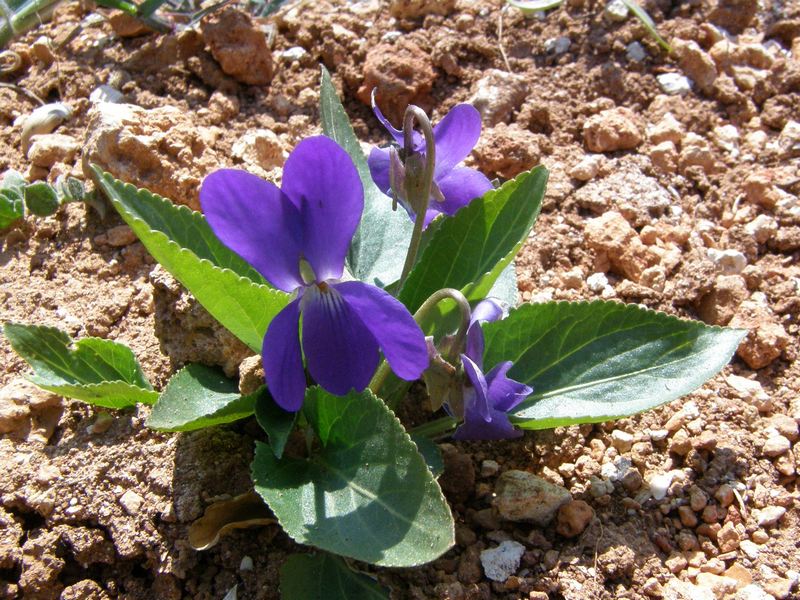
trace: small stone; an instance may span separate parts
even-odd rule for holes
[[[298,62],[302,60],[309,53],[303,47],[299,46],[295,46],[281,52],[280,56],[281,60],[288,62]]]
[[[764,591],[764,589],[757,584],[749,584],[737,591],[734,600],[775,600],[773,596]]]
[[[603,16],[610,21],[615,22],[620,22],[626,20],[628,16],[629,10],[626,4],[621,0],[610,0],[604,9]]]
[[[645,60],[647,56],[646,52],[643,46],[638,41],[634,41],[629,44],[626,48],[626,56],[629,61],[634,62],[641,62]]]
[[[650,480],[649,483],[650,492],[655,500],[661,500],[665,498],[668,490],[674,478],[674,473],[671,471],[666,473],[653,476]]]
[[[735,551],[740,546],[740,537],[732,522],[727,522],[717,534],[717,541],[720,551],[724,553]]]
[[[124,102],[124,94],[112,86],[106,84],[102,84],[93,90],[89,97],[90,104],[95,104],[103,102],[112,103],[119,103]]]
[[[118,500],[120,504],[128,514],[132,516],[138,513],[144,501],[144,499],[135,492],[131,490],[127,490]]]
[[[749,585],[752,581],[752,576],[749,570],[738,563],[734,563],[724,571],[724,576],[734,579],[737,583],[737,588],[741,589],[743,587]]]
[[[703,490],[696,486],[692,486],[690,489],[690,506],[693,511],[698,512],[702,511],[707,506],[709,498],[707,494]]]
[[[273,131],[264,129],[255,129],[246,131],[233,145],[231,151],[233,156],[240,159],[248,166],[255,166],[266,171],[282,166],[288,155],[281,140]]]
[[[646,246],[642,243],[634,229],[620,213],[615,211],[609,211],[598,217],[587,221],[584,231],[584,235],[588,246],[596,251],[605,253],[614,269],[636,283],[643,272],[652,262]]]
[[[713,84],[717,77],[717,70],[713,60],[707,53],[703,51],[697,43],[693,41],[687,41],[679,39],[674,39],[672,43],[675,55],[681,68],[697,85],[702,91],[710,91]]]
[[[557,38],[552,38],[545,41],[544,46],[546,52],[558,55],[566,53],[569,49],[571,44],[571,40],[568,37],[562,36]]]
[[[511,470],[503,473],[497,480],[494,504],[502,518],[511,521],[529,521],[541,526],[545,526],[552,520],[560,506],[571,500],[571,494],[564,488],[553,484],[528,472],[516,470]]]
[[[612,445],[621,453],[629,451],[632,446],[634,438],[632,434],[621,430],[616,429],[611,432]]]
[[[629,150],[638,147],[642,141],[642,137],[636,122],[636,118],[633,112],[623,106],[611,109],[605,110],[589,118],[585,123],[583,129],[584,140],[589,150],[593,152],[612,152],[620,150]]]
[[[683,95],[688,94],[691,90],[691,83],[687,77],[678,73],[664,73],[656,76],[656,78],[662,90],[669,95]]]
[[[766,543],[771,539],[768,533],[761,529],[752,532],[751,537],[754,543],[759,544],[764,544]]]
[[[491,477],[495,476],[498,472],[500,468],[499,464],[495,461],[490,459],[482,461],[480,475],[485,478]]]
[[[565,537],[575,537],[581,534],[587,527],[594,517],[594,512],[590,505],[582,500],[573,500],[559,507],[557,519],[557,526],[556,531],[561,535]]]
[[[686,558],[681,554],[674,554],[665,560],[664,564],[671,573],[677,574],[684,570],[688,566],[688,562]]]
[[[52,167],[55,163],[60,162],[68,164],[72,162],[80,149],[80,144],[75,138],[63,134],[52,133],[32,136],[30,146],[27,152],[27,156],[34,165],[41,167],[48,168]]]
[[[771,410],[772,402],[770,397],[764,390],[760,382],[735,375],[729,375],[726,379],[727,383],[739,393],[743,398],[756,406],[760,412],[766,412]]]
[[[742,540],[739,545],[739,547],[750,560],[754,560],[758,557],[760,550],[759,546],[755,543],[749,540]]]
[[[774,428],[780,435],[795,443],[800,438],[797,421],[793,418],[787,415],[781,414],[775,414],[769,418],[767,422],[769,426]]]
[[[747,259],[743,253],[737,250],[729,249],[721,250],[714,248],[709,248],[707,252],[708,257],[715,263],[722,273],[728,275],[741,273],[747,265]]]
[[[500,582],[504,582],[511,576],[515,574],[519,567],[521,558],[525,551],[525,546],[515,541],[508,540],[503,542],[496,548],[485,550],[480,553],[480,561],[483,567],[486,577],[494,581]]]
[[[697,525],[698,521],[697,517],[695,513],[690,506],[683,505],[683,506],[678,507],[678,512],[679,518],[684,527],[693,528]]]
[[[675,144],[671,141],[663,141],[650,149],[648,155],[654,167],[664,173],[675,173],[677,170],[679,156]]]
[[[786,514],[786,508],[779,506],[769,506],[757,511],[756,510],[754,515],[759,526],[760,527],[769,527],[777,525],[778,521]]]
[[[658,123],[653,126],[648,128],[647,133],[649,140],[654,144],[659,144],[665,142],[672,142],[675,146],[679,146],[685,134],[685,127],[676,119],[672,113],[667,112]]]
[[[735,592],[737,585],[737,581],[731,578],[710,573],[700,572],[697,577],[696,580],[698,586],[711,590],[715,597],[719,599],[723,598],[728,594]]]
[[[588,181],[594,178],[597,174],[604,158],[601,154],[590,154],[585,156],[582,160],[570,169],[569,176],[580,181]]]
[[[593,292],[598,293],[602,292],[605,288],[609,286],[608,280],[605,274],[597,272],[591,275],[586,279],[587,287]]]
[[[789,440],[783,436],[779,435],[768,438],[762,448],[762,455],[770,458],[774,458],[781,455],[790,450],[791,444]]]
[[[472,95],[468,101],[482,114],[484,124],[491,126],[508,120],[512,112],[520,106],[527,96],[528,92],[528,82],[524,76],[518,75],[495,69],[491,69],[486,72],[486,75],[475,84]]]
[[[254,568],[254,562],[251,556],[245,555],[241,560],[239,568],[240,571],[252,571]]]
[[[757,243],[763,244],[770,240],[778,231],[778,225],[775,219],[767,215],[762,214],[757,216],[750,222],[745,225],[745,231],[754,238]]]
[[[397,19],[416,19],[431,14],[446,16],[453,12],[456,5],[456,0],[391,0],[389,7],[390,14]]]
[[[767,306],[759,302],[749,300],[742,303],[733,319],[729,322],[730,327],[748,329],[749,333],[739,346],[737,353],[751,369],[763,368],[779,357],[790,341],[789,335]]]
[[[87,428],[87,432],[93,435],[99,435],[109,430],[115,419],[107,412],[99,412],[92,424]]]
[[[137,241],[138,238],[131,228],[127,225],[120,225],[111,228],[106,233],[106,241],[110,246],[117,247],[122,247],[127,246]]]
[[[267,43],[266,36],[247,12],[229,7],[210,15],[201,22],[202,35],[212,54],[224,73],[245,84],[259,86],[268,85],[273,78],[274,70],[272,55]]]
[[[670,451],[681,456],[686,456],[691,451],[692,447],[691,441],[689,435],[685,429],[679,429],[673,436],[670,441],[669,448]]]
[[[773,578],[775,579],[770,579],[764,583],[764,588],[767,593],[772,595],[778,600],[784,600],[790,598],[794,585],[791,579],[785,578]]]

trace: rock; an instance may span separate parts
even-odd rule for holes
[[[90,104],[95,104],[103,102],[116,103],[122,103],[124,100],[124,94],[110,85],[102,84],[93,90],[89,97]]]
[[[750,296],[744,278],[738,275],[721,275],[716,278],[713,288],[710,293],[703,296],[698,307],[698,314],[704,322],[716,325],[726,325],[734,316],[740,304]]]
[[[559,55],[566,53],[569,49],[571,45],[571,41],[569,37],[561,36],[560,37],[547,39],[544,44],[545,51],[552,54]]]
[[[721,600],[728,594],[735,592],[737,585],[736,580],[725,576],[716,575],[711,573],[702,572],[697,575],[696,581],[698,586],[702,588],[709,589],[714,595],[714,597]]]
[[[609,283],[607,278],[604,273],[595,273],[587,277],[586,283],[590,291],[597,293],[601,292],[607,287],[609,287]]]
[[[457,571],[458,580],[464,584],[474,584],[481,580],[482,576],[481,571],[481,558],[479,552],[479,546],[470,544],[460,556]]]
[[[503,542],[496,548],[485,550],[480,553],[480,560],[487,578],[499,582],[505,582],[510,576],[515,574],[519,567],[521,558],[525,551],[525,547],[521,544],[515,541],[508,540]]]
[[[656,78],[661,88],[666,94],[673,95],[683,95],[688,94],[691,90],[691,83],[687,77],[678,73],[664,73],[656,76]]]
[[[191,116],[177,108],[169,106],[148,110],[129,104],[100,103],[93,106],[88,113],[87,137],[83,149],[83,171],[87,180],[92,180],[91,164],[95,163],[117,178],[148,190],[196,210],[200,210],[198,195],[202,179],[219,165],[219,160],[213,148],[214,136],[210,131],[197,125]]]
[[[381,43],[369,49],[364,64],[364,81],[357,93],[358,99],[370,106],[373,89],[377,88],[376,95],[377,102],[383,113],[389,120],[400,126],[408,104],[427,105],[430,91],[437,77],[430,55],[408,38],[404,37],[393,43]]]
[[[752,541],[748,540],[744,540],[740,542],[740,550],[751,560],[756,560],[760,552],[760,547]]]
[[[579,162],[570,169],[569,176],[580,181],[588,181],[594,178],[599,170],[603,160],[603,156],[598,154],[590,154],[583,157],[580,162]]]
[[[484,77],[477,81],[473,88],[472,94],[468,101],[481,113],[484,123],[491,126],[508,120],[514,110],[518,109],[527,96],[528,92],[528,86],[527,79],[523,76],[495,69],[489,69]]]
[[[774,600],[773,596],[767,593],[757,584],[749,584],[737,591],[734,600]]]
[[[58,600],[110,600],[110,596],[103,589],[98,583],[91,579],[85,579],[63,589]]]
[[[629,10],[626,4],[621,0],[610,0],[606,5],[603,12],[603,16],[610,21],[615,22],[621,22],[627,19]]]
[[[611,109],[605,110],[589,118],[584,124],[583,130],[584,140],[588,149],[593,152],[612,152],[620,150],[629,150],[638,147],[643,140],[633,112],[623,106]]]
[[[767,422],[769,426],[774,428],[781,436],[787,439],[791,442],[796,442],[800,437],[800,433],[797,421],[793,418],[787,415],[781,414],[776,414],[769,418]]]
[[[647,252],[647,248],[640,240],[635,231],[620,213],[610,210],[599,217],[587,221],[584,233],[587,245],[595,250],[606,254],[613,268],[635,282],[639,280],[642,273],[653,262]]]
[[[496,475],[499,471],[500,467],[496,461],[490,459],[482,461],[480,475],[485,478],[492,477]]]
[[[26,155],[34,165],[46,168],[52,167],[55,163],[59,162],[71,164],[80,149],[80,143],[71,136],[60,134],[51,133],[49,134],[35,135],[30,139],[31,144]]]
[[[758,244],[764,244],[774,237],[778,230],[778,225],[775,219],[765,214],[761,214],[745,225],[744,229]]]
[[[25,379],[20,377],[12,380],[0,389],[0,434],[15,433],[28,433],[35,424],[36,419],[54,409],[60,412],[61,402],[60,397],[52,393],[39,388]]]
[[[153,31],[140,19],[136,18],[129,14],[121,11],[114,11],[108,16],[108,20],[115,34],[120,37],[129,38],[145,35]]]
[[[309,54],[302,46],[294,46],[280,53],[280,59],[289,62],[299,62]]]
[[[456,0],[391,0],[389,7],[390,14],[397,19],[415,19],[431,14],[446,16],[453,12],[456,4]]]
[[[681,68],[697,85],[702,91],[706,92],[710,91],[717,76],[717,70],[714,62],[710,56],[700,48],[696,42],[679,39],[673,39],[672,45],[676,57]]]
[[[633,550],[629,547],[625,545],[617,545],[610,548],[597,556],[597,568],[606,580],[614,580],[631,577],[636,565],[636,556]]]
[[[546,526],[554,517],[559,507],[571,500],[571,494],[563,487],[554,485],[543,479],[525,471],[511,470],[503,473],[497,480],[494,504],[502,518],[511,521],[529,521],[540,526]]]
[[[573,500],[559,507],[557,518],[557,533],[565,537],[576,537],[582,534],[594,517],[594,511],[589,504],[582,500]]]
[[[648,155],[654,167],[664,173],[675,173],[677,170],[678,160],[679,156],[676,147],[674,143],[670,141],[666,141],[658,144],[649,150]]]
[[[273,77],[274,68],[272,56],[264,33],[253,21],[248,13],[233,8],[226,8],[220,11],[212,13],[202,21],[201,28],[203,38],[224,73],[245,84],[262,86],[270,83]]]
[[[735,375],[729,375],[726,379],[729,385],[735,389],[740,394],[743,399],[747,400],[756,406],[760,412],[768,412],[771,408],[772,402],[769,396],[758,381],[749,379]]]
[[[674,478],[674,473],[670,470],[669,472],[652,476],[649,482],[649,490],[654,499],[658,501],[663,500],[666,496],[669,488]]]
[[[265,174],[271,170],[282,167],[288,155],[283,143],[273,131],[264,129],[254,129],[248,131],[233,144],[231,152],[233,156],[243,161],[246,168],[251,169],[258,174]]]
[[[714,9],[708,17],[711,22],[722,27],[732,33],[738,34],[751,23],[758,11],[758,0],[719,0]]]
[[[790,598],[791,593],[794,586],[792,581],[789,579],[779,578],[768,579],[764,584],[764,590],[778,600],[784,600]]]
[[[737,313],[729,323],[730,327],[748,329],[749,333],[738,347],[737,354],[753,369],[759,369],[768,365],[774,360],[779,357],[790,341],[789,335],[766,305],[748,300],[741,304]]]
[[[770,527],[776,525],[781,518],[787,513],[786,508],[779,506],[768,506],[763,509],[755,511],[754,515],[757,523],[761,527]]]
[[[791,444],[788,439],[780,435],[769,437],[762,448],[762,455],[763,455],[769,458],[774,458],[783,454],[791,449]]]
[[[648,139],[654,144],[659,144],[667,141],[671,142],[676,146],[680,145],[685,134],[685,127],[676,119],[672,113],[667,112],[658,123],[648,128],[647,133]]]
[[[729,249],[724,249],[708,248],[707,255],[717,266],[723,274],[728,275],[741,273],[747,265],[747,259],[743,253],[737,250]]]
[[[737,582],[737,588],[740,589],[748,585],[752,582],[752,575],[749,570],[738,563],[734,563],[724,571],[724,575],[733,579]]]
[[[645,60],[647,56],[646,52],[642,44],[637,41],[632,41],[626,48],[626,56],[629,61],[634,62],[641,62]]]
[[[136,515],[139,511],[144,501],[142,497],[132,490],[127,490],[119,499],[119,503],[129,515]]]
[[[740,541],[740,537],[732,522],[726,522],[717,534],[717,543],[721,552],[724,553],[735,551],[739,547]]]
[[[540,154],[536,135],[527,130],[520,128],[517,124],[508,125],[501,123],[483,134],[474,151],[480,170],[487,174],[496,174],[504,178],[510,179],[521,173],[535,167],[539,162]]]
[[[131,228],[127,225],[119,225],[108,230],[105,234],[105,240],[107,244],[113,247],[122,247],[127,246],[137,241],[138,238]]]
[[[617,429],[616,429],[611,432],[610,438],[611,436],[612,445],[621,453],[629,451],[634,441],[634,436],[627,432]]]
[[[655,178],[646,176],[634,162],[627,160],[621,160],[613,171],[608,176],[591,181],[574,193],[574,198],[579,205],[599,214],[612,210],[620,212],[627,221],[635,227],[641,227],[664,214],[673,201],[671,195]]]
[[[263,369],[260,355],[253,355],[242,360],[238,367],[239,373],[239,392],[243,395],[247,395],[253,393],[259,389],[265,382]]]
[[[680,153],[679,162],[679,167],[683,173],[690,167],[700,167],[705,173],[710,174],[717,171],[717,165],[713,152],[704,138],[690,133],[685,136],[683,142],[683,147]]]

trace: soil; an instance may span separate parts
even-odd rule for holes
[[[373,86],[394,123],[408,101],[419,104],[439,119],[458,102],[473,101],[485,117],[482,139],[468,163],[502,180],[541,163],[552,172],[541,217],[516,263],[521,302],[602,298],[633,302],[688,318],[751,330],[729,367],[695,393],[651,412],[612,423],[533,432],[508,443],[446,443],[443,484],[457,523],[457,546],[429,566],[400,570],[367,568],[399,598],[477,599],[482,598],[800,598],[800,497],[797,486],[800,371],[796,363],[800,301],[800,4],[775,0],[648,1],[644,5],[676,52],[665,54],[636,19],[612,20],[598,1],[571,0],[542,18],[527,18],[499,0],[428,2],[322,0],[290,2],[273,17],[253,21],[228,7],[197,28],[169,35],[154,33],[78,2],[61,3],[50,20],[11,44],[22,64],[1,79],[50,102],[66,102],[75,113],[56,130],[78,141],[80,152],[56,152],[53,161],[23,152],[18,118],[37,106],[15,88],[0,87],[0,167],[18,169],[34,181],[69,174],[83,179],[82,156],[91,154],[116,173],[136,173],[193,205],[199,180],[214,167],[243,166],[275,179],[284,155],[304,136],[319,132],[318,97],[319,63],[327,65],[362,141],[381,144],[387,137],[366,103]],[[143,426],[150,408],[109,411],[39,393],[20,382],[28,366],[0,339],[3,416],[0,461],[0,598],[220,599],[236,584],[239,598],[278,598],[278,573],[285,556],[302,550],[274,525],[234,532],[210,550],[196,553],[187,542],[187,528],[212,502],[248,491],[254,438],[262,437],[253,419],[182,436],[156,433]],[[176,368],[192,360],[223,366],[234,376],[247,352],[217,326],[156,264],[112,210],[103,215],[86,205],[69,203],[51,218],[29,218],[1,234],[2,321],[44,324],[130,344],[157,390]],[[503,520],[495,508],[498,478],[510,470],[528,471],[570,491],[573,499],[548,526]],[[102,124],[88,96],[107,84],[135,106],[172,112],[147,114],[121,157],[93,142]],[[480,554],[508,539],[525,547],[518,570],[503,582],[489,580],[481,566]],[[694,84],[686,94],[668,95],[662,75],[689,76]]]

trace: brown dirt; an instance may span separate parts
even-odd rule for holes
[[[655,411],[613,423],[532,433],[515,442],[456,444],[446,447],[448,471],[442,480],[457,522],[457,546],[430,566],[377,572],[397,598],[681,598],[681,582],[698,585],[689,595],[732,598],[750,580],[771,598],[799,597],[800,525],[797,482],[800,373],[796,363],[800,301],[800,186],[800,60],[800,5],[774,0],[701,0],[689,3],[649,2],[645,4],[666,39],[682,38],[680,60],[664,55],[632,17],[620,24],[603,19],[601,2],[571,0],[541,20],[502,10],[500,0],[446,2],[426,16],[406,16],[402,2],[340,1],[294,2],[266,23],[275,31],[271,58],[251,56],[227,36],[207,49],[200,30],[169,36],[118,37],[108,21],[95,22],[77,1],[59,6],[53,19],[11,45],[23,58],[21,70],[4,78],[48,101],[68,101],[76,114],[57,130],[82,142],[88,135],[91,91],[108,83],[142,108],[175,107],[195,125],[203,147],[170,147],[169,140],[143,141],[138,161],[161,170],[172,156],[188,191],[203,174],[191,172],[192,157],[203,151],[203,169],[240,164],[274,177],[276,160],[304,136],[318,131],[318,63],[329,67],[362,140],[381,142],[386,136],[364,102],[364,88],[378,83],[394,119],[409,98],[440,117],[455,104],[474,97],[487,125],[472,161],[493,176],[511,176],[540,162],[552,170],[544,210],[517,263],[522,300],[613,298],[719,324],[736,323],[752,330],[730,367],[696,393]],[[261,434],[253,421],[186,435],[164,435],[144,428],[147,408],[110,413],[76,402],[27,393],[0,442],[0,596],[11,598],[220,598],[238,582],[240,598],[277,598],[280,562],[298,547],[274,526],[231,534],[209,552],[193,552],[186,541],[188,525],[213,501],[248,490],[253,439]],[[223,365],[233,373],[244,353],[162,272],[112,213],[102,217],[87,207],[68,204],[55,217],[29,220],[1,235],[2,320],[57,325],[78,336],[94,335],[128,343],[157,388],[186,360]],[[594,510],[594,518],[577,501],[547,528],[501,520],[491,507],[497,476],[511,469],[525,470],[564,487]],[[33,165],[22,152],[17,117],[35,108],[28,97],[0,88],[0,166],[51,180],[63,172],[83,178],[80,155],[49,168]],[[510,538],[526,546],[519,571],[503,583],[489,581],[481,569],[480,552]],[[682,97],[662,94],[657,75],[686,72],[704,83]],[[27,368],[3,339],[0,344],[5,397]],[[666,498],[655,500],[646,492],[655,474],[673,473]],[[249,66],[274,63],[271,84],[253,87]],[[631,471],[615,485],[603,479],[618,458],[631,460]],[[549,52],[547,40],[565,36],[572,42],[564,54]],[[735,43],[721,41],[713,22],[739,35]],[[641,63],[627,58],[632,41],[647,51]],[[55,45],[52,58],[33,42],[42,35]],[[759,525],[760,517],[786,508],[778,522]],[[486,97],[484,76],[502,91]],[[283,54],[296,46],[306,50],[297,60]],[[240,568],[246,555],[254,561],[251,571]]]

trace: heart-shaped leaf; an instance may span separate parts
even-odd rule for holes
[[[558,302],[524,305],[513,311],[505,320],[484,324],[485,347],[484,364],[489,368],[503,361],[512,361],[514,365],[508,375],[533,387],[534,393],[511,413],[517,426],[529,429],[542,429],[571,424],[606,421],[647,410],[691,392],[717,373],[727,364],[745,333],[741,330],[708,326],[701,322],[684,320],[633,305],[597,301],[576,303]]]
[[[383,402],[368,391],[337,397],[315,386],[307,391],[303,413],[320,440],[319,445],[307,459],[285,457],[279,461],[267,444],[257,443],[253,472],[256,491],[264,498],[287,533],[298,542],[374,564],[399,567],[420,565],[435,559],[454,544],[453,518],[439,487],[417,448],[394,415]]]
[[[366,575],[355,572],[339,557],[323,552],[319,552],[314,555],[294,554],[285,561],[280,572],[280,589],[282,598],[296,600],[388,600],[389,594],[378,584]]]

